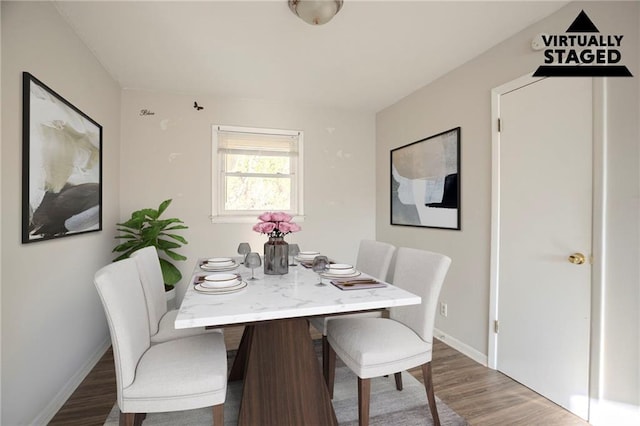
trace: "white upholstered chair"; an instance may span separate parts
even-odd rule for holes
[[[439,294],[452,259],[441,254],[409,248],[398,248],[393,284],[422,297],[422,303],[418,305],[390,308],[390,318],[337,318],[329,322],[327,328],[327,338],[330,346],[328,358],[331,374],[334,374],[336,353],[358,377],[358,393],[360,426],[367,425],[369,420],[370,378],[392,374],[398,379],[401,372],[417,366],[421,366],[429,405],[435,426],[440,425],[435,400],[431,369],[433,330]],[[402,386],[400,381],[398,388]]]
[[[120,425],[140,424],[148,412],[178,411],[213,406],[214,425],[223,425],[227,382],[227,356],[223,335],[219,333],[203,334],[151,345],[144,296],[134,260],[125,259],[106,266],[96,273],[94,280],[103,305],[110,329],[115,365],[117,388],[117,401],[120,411]]]
[[[377,279],[385,281],[388,273],[395,249],[393,245],[387,243],[371,240],[362,240],[359,246],[355,268],[359,271],[363,272]],[[327,324],[334,318],[342,318],[346,316],[328,316],[311,318],[310,322],[316,330],[322,332],[323,370],[323,374],[330,388],[330,396],[333,397],[332,390],[332,385],[328,381],[332,379],[329,373],[327,359],[329,349],[326,336],[327,332]],[[381,317],[381,312],[377,311],[375,312],[367,312],[355,314],[348,314],[347,317]]]
[[[162,273],[157,251],[155,247],[150,246],[138,250],[131,254],[131,258],[135,260],[143,290],[147,308],[147,311],[152,343],[164,342],[178,338],[196,335],[211,332],[222,332],[222,329],[214,329],[206,330],[202,327],[198,328],[176,329],[174,325],[178,309],[168,310]]]

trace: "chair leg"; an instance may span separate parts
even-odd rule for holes
[[[428,402],[432,416],[433,420],[434,426],[440,426],[440,422],[437,409],[432,378],[432,373],[431,362],[428,362],[422,365],[422,370],[425,388],[426,390]]]
[[[328,361],[329,353],[329,344],[326,335],[322,335],[322,361],[323,375],[326,383],[328,384],[329,382],[329,370],[328,365],[329,359]]]
[[[224,404],[213,405],[213,425],[216,426],[223,426],[224,424]]]
[[[146,413],[136,413],[134,421],[134,426],[141,426],[143,422],[146,418]]]
[[[395,378],[396,387],[398,391],[402,391],[403,389],[402,375],[401,372],[398,372],[394,374]]]
[[[359,422],[359,426],[368,426],[369,422],[370,391],[371,383],[370,379],[363,379],[358,376],[358,406]]]
[[[326,336],[323,336],[323,371],[325,378],[326,383],[330,398],[333,399],[334,387],[335,379],[335,375],[336,353],[326,339]],[[326,344],[326,352],[325,349],[325,342]]]
[[[143,421],[146,417],[146,413],[124,413],[120,410],[119,423],[120,426],[141,426]]]

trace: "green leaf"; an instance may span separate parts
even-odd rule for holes
[[[182,277],[181,272],[172,264],[168,261],[164,259],[160,259],[160,264],[162,271],[164,282],[166,285],[171,287],[178,283]]]
[[[113,237],[116,239],[129,239],[129,240],[133,239],[137,239],[137,236],[135,235],[120,235]]]
[[[167,240],[162,239],[158,239],[157,242],[157,247],[162,250],[173,249],[179,248],[182,246],[181,245],[175,242]]]
[[[185,256],[181,255],[180,254],[170,250],[164,250],[165,253],[174,260],[179,261],[184,261],[188,259]]]
[[[168,230],[173,230],[184,229],[188,229],[188,226],[184,225],[174,225],[176,226],[172,226],[165,229]]]
[[[125,222],[121,223],[117,223],[118,226],[121,226],[135,230],[137,230],[141,229],[144,222],[144,217],[139,216],[135,216],[133,213],[131,218]]]
[[[118,232],[122,232],[128,234],[134,235],[134,236],[138,234],[138,230],[136,229],[121,228],[117,228],[117,229]]]
[[[172,199],[167,199],[161,203],[158,209],[158,217],[166,210],[171,203],[172,201]]]
[[[119,250],[117,251],[125,251],[120,256],[116,257],[113,261],[118,261],[124,259],[129,258],[132,253],[142,248],[148,246],[143,243],[140,243],[136,244],[131,244],[130,247]],[[114,249],[113,252],[116,252],[116,249]]]
[[[163,233],[160,235],[172,238],[182,243],[183,244],[188,244],[187,240],[182,236],[175,234],[169,234]]]
[[[156,222],[158,226],[162,227],[163,229],[173,223],[183,223],[180,219],[174,218],[169,218],[171,219],[167,219],[159,220]]]
[[[129,250],[136,247],[140,246],[140,241],[136,240],[129,240],[118,245],[111,251],[114,252],[121,252]]]

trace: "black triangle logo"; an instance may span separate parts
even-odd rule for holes
[[[599,31],[597,28],[583,10],[582,10],[570,26],[566,31],[568,33],[574,32],[581,33],[598,33]]]

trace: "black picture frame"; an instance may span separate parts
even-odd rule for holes
[[[102,230],[102,126],[88,116],[30,73],[23,71],[23,119],[22,196],[22,243],[29,243]]]
[[[460,146],[461,138],[461,127],[457,127],[391,150],[390,155],[390,224],[394,225],[461,230]]]

